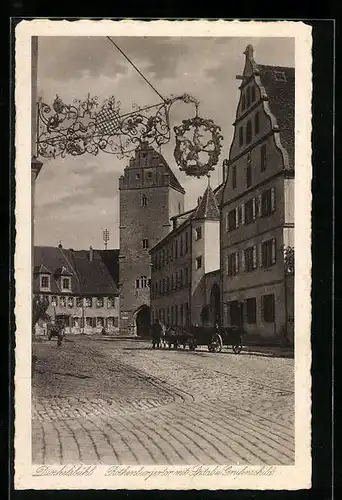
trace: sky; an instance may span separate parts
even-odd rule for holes
[[[113,39],[161,94],[166,97],[188,93],[200,101],[199,116],[209,118],[221,127],[224,140],[219,162],[211,176],[211,186],[216,187],[222,180],[222,161],[228,157],[239,94],[238,86],[242,83],[235,77],[243,72],[245,58],[243,52],[248,44],[253,44],[255,61],[261,64],[294,67],[294,40],[290,38],[244,38],[230,37],[210,38],[178,37],[122,37]],[[106,227],[110,233],[108,248],[119,248],[119,201],[118,180],[129,159],[120,160],[113,154],[100,153],[97,157],[87,154],[76,157],[42,159],[44,164],[36,183],[35,232],[35,245],[57,246],[61,241],[64,248],[87,249],[90,245],[94,248],[103,248],[102,232]],[[121,112],[131,112],[133,103],[144,105],[157,104],[161,100],[106,37],[52,37],[38,37],[38,98],[51,105],[57,93],[66,104],[71,104],[74,99],[85,99],[87,95],[98,96],[100,104],[106,97],[113,96],[121,103]],[[192,178],[179,171],[173,156],[175,142],[173,134],[171,141],[160,150],[186,191],[185,200],[185,210],[192,208],[206,188],[207,179]],[[178,102],[172,108],[170,118],[171,128],[181,124],[182,119],[194,117],[193,106]]]

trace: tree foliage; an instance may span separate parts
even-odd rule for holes
[[[34,327],[39,320],[42,319],[46,319],[47,317],[46,311],[47,311],[49,304],[48,297],[35,296],[33,297],[32,310],[32,326]]]
[[[294,275],[295,265],[295,256],[294,247],[290,246],[286,246],[284,250],[284,261],[286,273],[289,275]]]

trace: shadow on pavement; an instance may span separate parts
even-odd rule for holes
[[[243,349],[239,354],[235,354],[230,350],[225,349],[219,353],[210,353],[206,348],[202,348],[191,351],[187,349],[162,348],[160,349],[155,349],[155,351],[176,352],[185,354],[190,355],[202,354],[204,353],[210,355],[223,355],[246,356],[264,357],[281,358],[294,358],[293,352],[276,353],[270,352],[265,352],[254,350],[251,351],[247,348]],[[149,345],[144,347],[123,347],[122,350],[134,351],[153,350]]]

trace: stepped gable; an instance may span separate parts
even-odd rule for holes
[[[287,151],[289,158],[290,169],[294,169],[294,147],[295,141],[294,137],[295,123],[295,69],[290,67],[270,66],[257,64],[257,68],[261,82],[266,91],[270,110],[276,119],[279,127],[280,139],[283,146]]]

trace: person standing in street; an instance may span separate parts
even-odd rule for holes
[[[162,331],[162,327],[160,322],[159,319],[156,319],[152,327],[152,348],[155,349],[155,347],[159,348]]]

